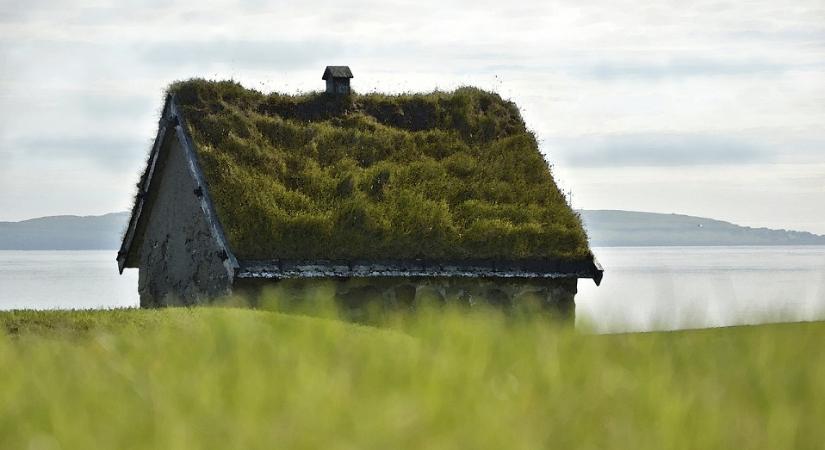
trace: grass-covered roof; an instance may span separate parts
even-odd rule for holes
[[[194,141],[209,190],[233,252],[240,259],[460,259],[585,259],[590,257],[585,229],[558,189],[532,133],[528,131],[515,104],[501,99],[498,95],[473,88],[413,95],[354,94],[342,97],[319,93],[301,95],[263,94],[231,82],[193,80],[175,83],[170,87]]]

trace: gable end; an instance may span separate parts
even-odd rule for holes
[[[140,182],[128,225],[117,257],[118,267],[121,274],[125,268],[137,268],[139,263],[139,251],[142,231],[145,227],[144,221],[148,219],[151,206],[150,195],[157,172],[159,161],[162,160],[166,139],[176,139],[183,149],[190,175],[198,186],[193,194],[197,196],[210,231],[221,248],[225,267],[233,272],[239,268],[238,262],[229,246],[222,226],[217,216],[201,169],[198,163],[193,141],[189,135],[183,118],[176,104],[174,95],[168,95],[166,99],[159,123],[158,133],[154,142],[146,168]]]

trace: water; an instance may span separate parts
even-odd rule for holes
[[[641,331],[659,329],[697,328],[780,321],[825,320],[825,247],[664,247],[594,248],[606,271],[602,285],[598,288],[589,280],[580,280],[577,298],[577,323],[600,332]],[[118,275],[114,251],[0,251],[0,310],[17,309],[75,309],[137,307],[137,270],[131,269]]]
[[[122,276],[117,273],[116,251],[0,251],[0,310],[19,309],[78,309],[136,307],[139,303],[137,291],[137,270],[126,270]]]
[[[669,329],[698,328],[785,321],[825,320],[825,246],[775,247],[651,247],[597,248],[593,249],[606,271],[601,287],[580,279],[577,298],[577,323],[592,326],[598,332],[638,331]]]

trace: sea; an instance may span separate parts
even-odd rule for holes
[[[576,301],[576,327],[588,332],[605,333],[702,328],[778,322],[825,320],[825,246],[744,246],[718,247],[605,247],[592,249],[606,272],[600,287],[588,279],[579,280]],[[138,306],[137,269],[127,269],[122,275],[118,273],[114,251],[0,251],[0,310],[29,309],[92,309],[133,308]]]

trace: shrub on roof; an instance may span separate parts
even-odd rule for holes
[[[233,250],[240,259],[467,259],[488,258],[512,260],[542,258],[581,259],[591,257],[581,221],[560,193],[533,136],[527,129],[516,106],[497,95],[474,88],[412,95],[355,94],[342,97],[319,93],[301,95],[265,94],[243,88],[238,83],[191,80],[173,84],[169,91],[174,94],[196,146],[209,190]]]

